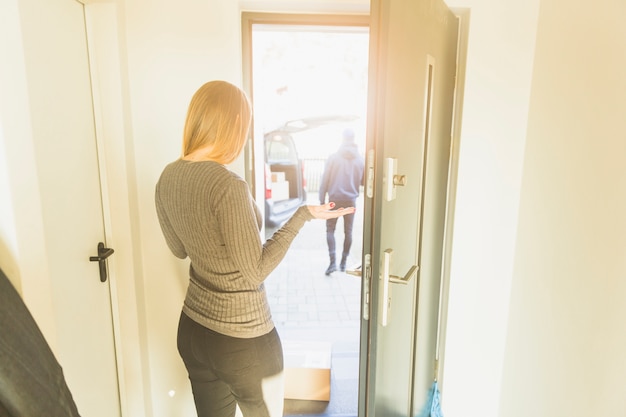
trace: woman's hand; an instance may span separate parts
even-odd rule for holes
[[[307,205],[307,207],[314,218],[319,219],[329,219],[341,217],[341,216],[354,213],[356,209],[353,207],[341,208],[335,209],[335,202],[329,202],[329,203],[317,206]]]

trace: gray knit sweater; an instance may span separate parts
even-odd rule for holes
[[[158,217],[167,245],[175,256],[182,259],[190,257],[190,279],[183,310],[191,319],[212,330],[230,336],[245,338],[256,337],[267,333],[274,328],[263,282],[283,258],[291,243],[305,222],[313,218],[306,206],[301,206],[289,221],[263,244],[260,237],[261,216],[245,181],[222,165],[211,161],[191,162],[180,159],[166,166],[156,186],[155,200]]]

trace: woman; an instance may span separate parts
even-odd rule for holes
[[[177,344],[179,352],[187,368],[199,417],[233,417],[237,403],[245,417],[281,417],[283,404],[283,357],[280,339],[273,324],[263,282],[283,258],[292,241],[305,223],[312,219],[328,219],[354,213],[353,207],[333,211],[334,203],[317,206],[302,206],[265,244],[260,239],[261,215],[244,180],[224,166],[234,161],[240,154],[246,141],[251,120],[251,106],[244,92],[232,84],[222,81],[212,81],[203,85],[194,95],[189,106],[183,136],[182,157],[166,166],[156,186],[155,201],[160,224],[168,246],[176,257],[190,259],[189,283],[179,323]]]

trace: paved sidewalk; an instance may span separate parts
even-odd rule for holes
[[[331,402],[309,401],[285,401],[285,415],[346,416],[356,416],[358,404],[358,364],[359,358],[361,278],[338,271],[327,277],[324,273],[329,263],[326,239],[326,226],[323,220],[312,220],[305,225],[292,244],[285,258],[265,282],[274,321],[282,341],[298,341],[330,342],[332,346],[331,381]],[[349,270],[361,264],[362,236],[363,210],[359,201],[354,225],[353,244],[347,266]],[[336,232],[337,247],[341,248],[343,244],[343,223],[339,220]]]
[[[292,244],[284,259],[265,282],[275,324],[284,339],[291,339],[292,335],[300,340],[351,341],[358,343],[360,320],[361,278],[338,271],[327,277],[324,273],[329,263],[326,239],[325,220],[312,220],[305,225]],[[347,264],[348,270],[359,265],[362,251],[362,208],[359,201],[354,223],[353,244]],[[343,224],[339,219],[336,232],[337,249],[343,246]]]

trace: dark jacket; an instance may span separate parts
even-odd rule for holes
[[[321,204],[325,203],[326,193],[329,197],[329,201],[353,201],[358,197],[364,177],[364,162],[363,157],[359,154],[357,145],[354,142],[344,141],[336,153],[332,154],[327,160],[319,191],[319,199]]]
[[[4,273],[0,269],[0,416],[21,417],[78,417],[79,413],[66,383],[62,369],[40,330],[23,301]]]

